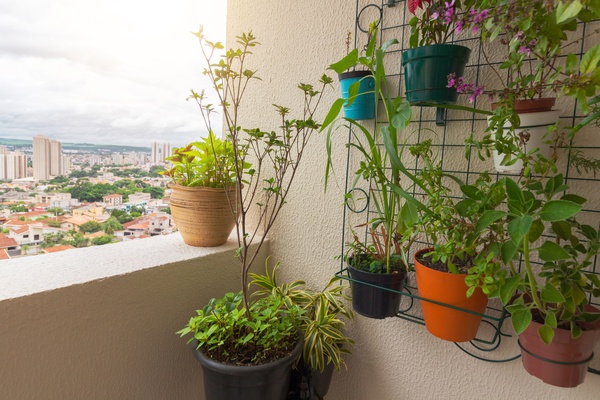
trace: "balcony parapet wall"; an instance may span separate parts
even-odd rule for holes
[[[236,245],[234,239],[217,248],[195,248],[185,245],[178,234],[142,240],[11,260],[0,262],[0,353],[4,362],[0,363],[0,397],[8,399],[142,399],[203,398],[201,369],[194,359],[188,346],[175,334],[195,312],[212,297],[222,296],[226,291],[238,291],[240,287],[239,263],[234,257]],[[262,271],[265,255],[256,262],[256,269]]]

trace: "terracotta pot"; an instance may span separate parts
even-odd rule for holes
[[[202,247],[212,247],[221,245],[225,243],[235,225],[235,220],[229,203],[236,205],[236,188],[224,189],[201,187],[189,187],[172,184],[169,186],[173,189],[170,202],[171,213],[175,224],[180,232],[185,243],[191,246]]]
[[[487,296],[478,288],[469,299],[465,296],[468,288],[465,282],[466,274],[455,274],[437,271],[422,264],[419,259],[422,254],[432,250],[426,249],[415,253],[415,266],[417,285],[421,297],[475,312],[481,314],[485,311],[488,300]],[[483,317],[422,300],[421,304],[426,327],[429,332],[441,339],[454,342],[466,342],[475,338],[482,318]]]
[[[593,355],[594,347],[600,339],[600,320],[592,324],[584,324],[582,336],[572,340],[570,330],[556,329],[554,338],[550,345],[546,345],[537,334],[541,324],[536,322],[531,322],[527,329],[519,335],[519,344],[521,348],[522,362],[525,369],[528,373],[551,385],[568,388],[575,387],[584,382],[589,362]],[[596,307],[586,306],[589,311],[600,312]]]
[[[556,98],[553,97],[549,98],[542,98],[526,100],[519,100],[514,102],[514,109],[518,114],[536,112],[540,112],[551,111],[556,102]],[[492,110],[496,109],[498,105],[497,103],[492,103]]]

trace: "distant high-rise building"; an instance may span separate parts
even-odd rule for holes
[[[166,157],[171,155],[172,147],[171,149],[171,144],[167,143],[152,142],[151,145],[152,152],[151,153],[151,160],[150,160],[152,164],[163,164]]]
[[[20,152],[8,152],[5,147],[4,149],[0,149],[0,180],[10,180],[23,178],[27,177],[27,156]]]
[[[37,180],[47,180],[52,176],[58,176],[63,174],[63,162],[62,147],[61,142],[47,138],[42,135],[38,135],[33,138],[33,177]]]

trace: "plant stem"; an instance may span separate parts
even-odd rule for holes
[[[537,282],[531,266],[530,254],[529,237],[529,232],[523,236],[523,254],[525,263],[526,273],[528,278],[531,298],[535,306],[540,312],[545,313],[542,302],[538,295]]]

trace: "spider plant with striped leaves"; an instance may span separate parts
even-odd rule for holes
[[[304,281],[298,280],[288,283],[278,284],[276,272],[281,263],[276,264],[270,273],[267,259],[264,275],[250,273],[251,284],[261,288],[254,292],[252,296],[271,296],[283,299],[291,307],[299,307],[302,311],[298,328],[304,333],[304,345],[302,359],[305,365],[317,371],[323,371],[326,365],[332,363],[338,371],[344,363],[342,354],[350,354],[354,340],[344,334],[345,322],[354,318],[353,310],[348,305],[349,298],[343,293],[347,286],[343,285],[340,277],[333,277],[321,291],[317,291],[307,288]]]

